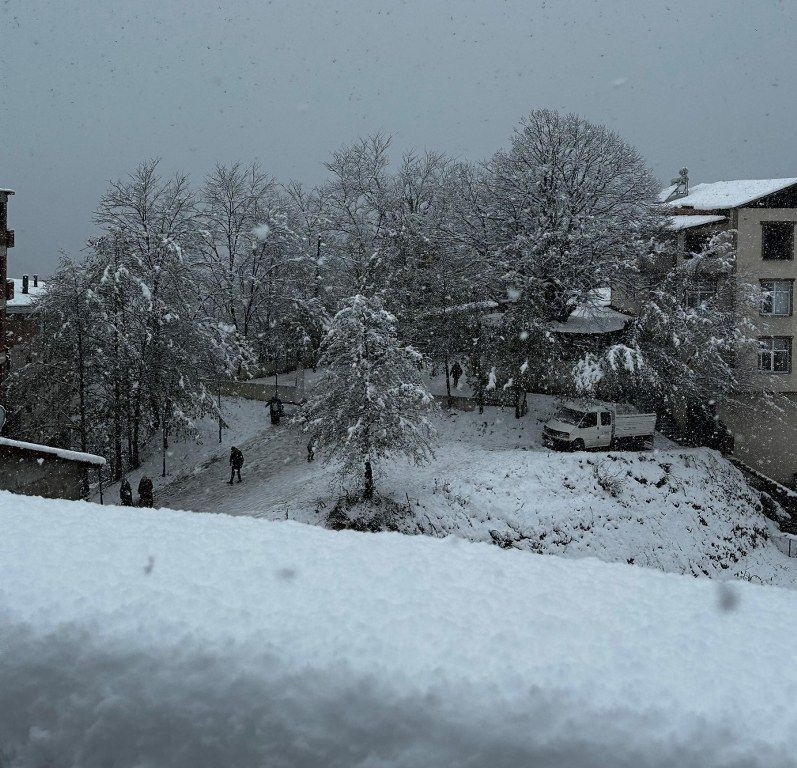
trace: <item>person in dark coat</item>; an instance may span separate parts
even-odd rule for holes
[[[228,484],[233,484],[233,480],[237,472],[237,481],[241,483],[241,476],[240,471],[243,465],[243,454],[236,446],[231,447],[229,462],[231,469],[231,475]]]
[[[154,507],[153,482],[148,476],[143,475],[140,480],[138,485],[139,503],[139,507]]]
[[[133,493],[132,488],[128,480],[125,478],[122,482],[120,488],[120,501],[123,506],[133,506]]]
[[[276,394],[269,401],[269,408],[270,418],[272,425],[279,425],[281,417],[284,413],[284,407],[282,402]]]
[[[462,368],[458,361],[455,361],[451,369],[451,374],[453,378],[454,388],[457,388],[459,380],[463,372]]]
[[[314,461],[315,455],[315,442],[312,438],[307,445],[307,461],[310,462]]]

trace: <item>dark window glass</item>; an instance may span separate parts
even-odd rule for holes
[[[762,222],[762,258],[766,260],[793,260],[794,224],[790,222]]]
[[[685,239],[684,243],[686,255],[701,253],[711,239],[711,233],[707,231],[698,229],[690,229],[685,232]]]
[[[611,414],[608,412],[602,412],[600,416],[601,416],[601,426],[609,426],[611,423]]]
[[[597,416],[596,412],[586,413],[580,427],[595,427],[597,424]]]

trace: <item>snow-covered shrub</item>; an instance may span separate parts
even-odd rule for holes
[[[627,467],[624,462],[620,461],[618,466],[618,461],[598,461],[594,467],[595,478],[598,486],[611,496],[616,498],[621,495],[624,487],[624,479],[627,474]]]

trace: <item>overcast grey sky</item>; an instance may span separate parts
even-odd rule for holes
[[[616,129],[641,150],[660,179],[668,181],[683,164],[689,165],[692,181],[797,175],[797,95],[795,87],[797,3],[772,0],[603,0],[437,0],[394,2],[378,0],[185,0],[0,0],[0,184],[18,191],[10,207],[10,226],[16,230],[17,246],[10,254],[10,274],[51,271],[61,249],[76,253],[92,231],[91,214],[108,179],[124,175],[145,157],[162,156],[166,170],[185,169],[197,181],[215,162],[259,159],[276,178],[318,183],[330,151],[360,135],[380,130],[393,134],[397,152],[411,146],[444,150],[462,158],[481,159],[506,142],[515,124],[530,108],[545,106],[576,112]]]

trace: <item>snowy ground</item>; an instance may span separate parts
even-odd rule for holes
[[[141,467],[127,475],[137,499],[137,486],[142,475],[147,475],[153,480],[156,496],[162,488],[187,476],[201,475],[209,464],[216,464],[222,454],[228,458],[230,446],[242,444],[258,435],[267,427],[268,417],[267,406],[261,402],[237,398],[225,398],[223,402],[225,424],[229,425],[222,430],[222,443],[218,442],[218,422],[211,419],[202,419],[196,424],[198,433],[195,437],[179,436],[171,440],[167,453],[167,476],[162,478],[162,455],[158,438],[152,440]],[[116,504],[119,500],[119,483],[113,483],[103,489],[106,503]],[[99,491],[95,490],[94,500],[99,501]]]
[[[331,531],[297,524],[156,510],[129,510],[19,497],[0,492],[0,762],[14,768],[136,766],[206,767],[255,765],[400,768],[462,766],[561,768],[797,767],[797,668],[788,657],[797,629],[793,592],[743,583],[729,585],[590,560],[576,562],[451,539]]]
[[[659,436],[656,451],[608,453],[597,452],[564,454],[549,451],[540,445],[541,426],[555,407],[555,399],[537,395],[530,399],[531,413],[517,421],[510,409],[487,408],[484,413],[442,412],[438,419],[439,433],[435,461],[417,468],[399,460],[389,464],[377,479],[378,489],[406,507],[398,524],[402,532],[461,537],[539,553],[577,557],[594,556],[607,561],[628,563],[699,576],[748,579],[758,583],[797,586],[797,560],[788,558],[768,539],[774,527],[760,512],[757,501],[736,469],[711,450],[678,448]],[[329,509],[343,491],[332,466],[306,460],[306,439],[286,421],[275,429],[266,421],[264,404],[239,401],[228,419],[231,425],[219,447],[212,423],[205,444],[196,449],[175,444],[171,462],[175,472],[156,493],[156,504],[174,508],[324,524]],[[245,454],[244,483],[228,486],[228,445],[238,444]]]

